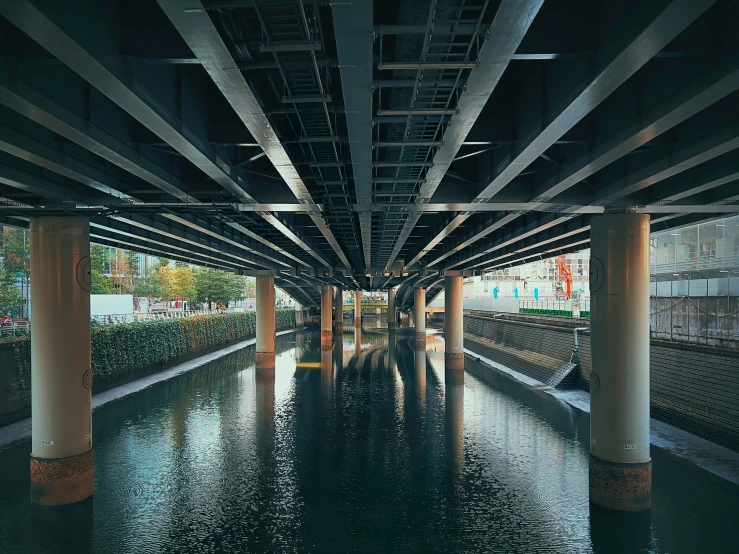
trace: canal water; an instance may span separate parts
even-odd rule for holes
[[[588,502],[588,418],[552,398],[494,374],[468,358],[464,385],[445,385],[442,341],[430,335],[426,352],[414,352],[411,330],[399,330],[389,337],[382,320],[375,329],[366,324],[358,341],[352,328],[336,341],[333,352],[320,352],[318,335],[305,332],[278,337],[278,353],[274,380],[255,374],[253,347],[246,348],[179,377],[97,410],[93,418],[95,453],[95,498],[67,508],[39,508],[29,501],[29,442],[0,452],[0,552],[88,552],[125,553],[174,552],[529,552],[574,553],[597,552],[722,553],[739,551],[739,496],[737,489],[665,454],[653,451],[653,510],[643,514],[623,514],[591,509]]]

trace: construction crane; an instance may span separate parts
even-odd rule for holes
[[[572,280],[572,276],[571,271],[565,262],[563,257],[561,256],[556,259],[558,274],[558,280],[562,283],[563,277],[566,284],[565,292],[567,300],[571,298]]]

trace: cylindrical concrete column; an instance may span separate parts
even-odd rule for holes
[[[330,350],[332,347],[332,305],[333,301],[331,285],[321,285],[321,350]]]
[[[597,505],[617,510],[638,511],[651,508],[651,493],[649,353],[650,349],[649,252],[650,218],[645,214],[620,213],[595,216],[591,221],[590,289],[591,293],[591,343],[592,369],[590,382],[591,402],[590,483],[590,501]]]
[[[335,293],[334,304],[334,322],[335,330],[337,334],[342,334],[344,325],[343,320],[343,292],[341,287],[336,287]]]
[[[60,505],[81,501],[93,494],[93,460],[91,418],[91,381],[90,289],[91,285],[89,220],[81,217],[38,217],[30,220],[33,313],[31,324],[32,449],[30,461],[32,503],[44,505]]]
[[[256,348],[255,365],[257,370],[274,370],[275,363],[276,322],[274,276],[256,276]]]
[[[445,322],[444,326],[445,340],[445,370],[463,371],[464,367],[463,324],[463,276],[446,276],[445,281]],[[463,379],[463,373],[457,373],[455,379],[458,381]],[[453,375],[447,373],[447,379]]]
[[[418,288],[414,290],[415,294],[414,305],[415,325],[416,331],[415,336],[416,350],[425,349],[426,343],[426,292],[425,288]]]
[[[362,297],[361,291],[355,291],[355,297],[354,304],[355,308],[354,321],[354,326],[358,328],[361,327],[361,310],[362,312],[361,303],[361,295]]]
[[[397,318],[395,310],[395,289],[391,288],[388,292],[388,311],[387,315],[388,319],[388,329],[396,329],[397,325]]]

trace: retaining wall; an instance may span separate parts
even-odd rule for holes
[[[650,362],[651,414],[654,418],[739,452],[739,352],[707,346],[658,340],[651,340]],[[570,360],[574,345],[573,329],[554,325],[510,320],[502,317],[493,319],[464,314],[465,346],[472,351],[544,383],[562,365]],[[592,364],[589,332],[581,330],[578,334],[580,347],[573,359],[579,364],[575,387],[588,391]]]

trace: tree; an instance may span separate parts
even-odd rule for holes
[[[165,301],[170,301],[174,300],[178,297],[182,297],[186,299],[192,299],[195,295],[195,289],[193,271],[190,267],[171,267],[168,265],[163,265],[155,272],[155,279],[158,285],[161,299]]]
[[[90,248],[91,268],[91,294],[111,294],[115,292],[115,284],[112,278],[106,274],[106,265],[108,261],[107,249],[102,246],[93,244]]]
[[[1,247],[2,271],[0,277],[0,310],[4,313],[11,313],[25,316],[28,312],[28,291],[30,280],[30,246],[27,231],[11,228],[1,235],[2,240]],[[21,282],[21,290],[16,286],[19,278]]]
[[[244,297],[245,289],[244,277],[216,269],[200,267],[195,269],[194,273],[195,283],[195,297],[198,302],[207,302],[205,303],[217,302],[227,305],[229,301],[239,299]]]

